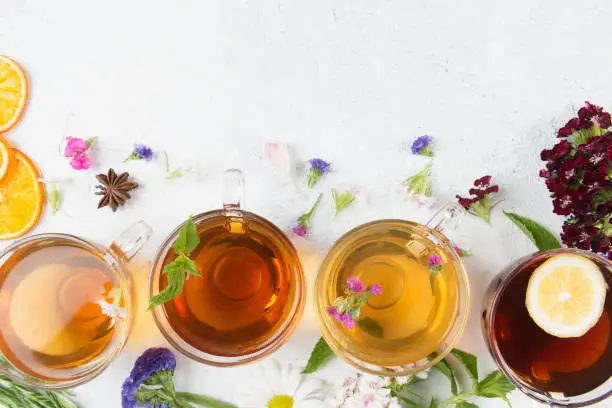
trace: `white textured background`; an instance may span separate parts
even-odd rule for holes
[[[156,234],[134,266],[143,295],[147,261],[166,234],[188,214],[220,207],[220,172],[229,165],[244,168],[247,180],[247,207],[287,229],[320,191],[355,185],[363,192],[357,204],[332,221],[329,193],[316,218],[311,242],[297,241],[311,281],[327,247],[346,230],[372,218],[403,217],[424,222],[431,214],[404,200],[397,188],[400,181],[425,165],[425,159],[408,155],[403,144],[426,132],[436,138],[432,183],[440,203],[452,199],[455,193],[466,191],[474,178],[490,173],[503,189],[503,208],[527,215],[558,231],[561,221],[552,212],[546,189],[538,177],[540,149],[554,144],[554,132],[585,99],[610,107],[611,29],[611,1],[463,1],[417,0],[413,1],[319,0],[299,1],[0,0],[0,52],[18,59],[31,77],[31,101],[22,122],[7,138],[37,161],[46,179],[63,179],[64,204],[58,216],[45,215],[35,232],[66,232],[108,244],[130,222],[143,218],[153,226]],[[483,291],[492,277],[512,259],[534,250],[525,237],[496,209],[492,229],[477,218],[466,218],[459,232],[459,243],[476,254],[466,261],[473,288],[473,314],[460,346],[480,356],[480,371],[487,372],[493,368],[480,333],[478,317]],[[164,343],[148,317],[140,318],[130,345],[102,376],[75,391],[86,408],[120,407],[120,385],[138,354],[148,345]],[[297,192],[276,175],[263,153],[265,141],[287,141],[301,161],[317,155],[333,161],[336,172],[312,191]],[[230,369],[211,368],[180,359],[176,388],[230,399],[254,371],[252,366]],[[97,210],[92,190],[95,171],[104,171],[110,166],[130,171],[143,186],[128,207],[115,214]],[[68,134],[84,138],[99,135],[100,149],[95,170],[76,174],[56,151],[60,139]],[[166,182],[162,162],[121,165],[133,142],[146,142],[158,151],[167,150],[174,165],[197,165],[198,175]],[[274,356],[281,361],[304,364],[318,333],[309,302],[304,321],[289,343]],[[351,371],[337,360],[319,374],[325,378],[338,380]],[[515,407],[529,407],[526,397],[514,393]],[[478,400],[481,407],[503,407],[502,402]]]

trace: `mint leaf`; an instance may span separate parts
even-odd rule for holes
[[[183,252],[189,253],[196,249],[200,242],[200,240],[197,234],[197,230],[191,215],[190,215],[179,232],[179,235],[173,246],[175,253],[179,254]]]
[[[167,273],[167,278],[168,282],[165,288],[151,298],[148,310],[167,302],[175,298],[181,294],[185,280],[185,271],[178,265],[174,265],[171,263],[164,268],[164,272]]]
[[[383,330],[381,326],[375,321],[369,317],[365,317],[357,320],[357,326],[367,333],[374,337],[379,338],[383,338]]]
[[[561,248],[561,245],[555,236],[545,228],[533,220],[514,213],[504,211],[504,214],[526,234],[529,239],[534,243],[539,250],[547,250]]]
[[[316,371],[323,366],[332,359],[336,355],[333,351],[322,337],[321,337],[316,344],[310,356],[306,366],[302,372],[302,374],[308,374],[312,373]]]
[[[48,200],[52,210],[52,214],[55,215],[58,211],[61,205],[62,200],[62,196],[60,192],[58,190],[55,185],[53,185],[50,190],[48,194]]]
[[[461,362],[466,369],[470,378],[472,379],[472,388],[474,389],[478,383],[478,374],[477,359],[474,355],[459,349],[451,349],[451,354]]]
[[[473,393],[478,396],[486,398],[499,398],[507,402],[510,407],[511,405],[506,395],[515,389],[514,385],[498,370],[496,370],[488,375],[487,377],[477,384]]]
[[[461,401],[455,405],[455,408],[477,408],[479,407],[475,404],[465,401]]]
[[[432,367],[444,375],[448,378],[451,384],[451,391],[455,396],[458,390],[457,385],[456,379],[454,374],[452,366],[449,364],[447,360],[443,359],[437,363]]]
[[[191,275],[200,276],[196,263],[191,259],[182,253],[177,259],[178,261],[180,258],[180,265],[184,272]]]

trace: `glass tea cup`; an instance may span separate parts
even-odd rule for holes
[[[534,405],[542,404],[551,407],[579,407],[591,405],[612,395],[612,344],[611,340],[612,296],[612,262],[594,253],[581,250],[564,248],[535,253],[517,260],[504,269],[490,285],[483,302],[482,330],[490,352],[500,369],[518,389],[534,400]],[[525,303],[528,284],[535,269],[553,256],[565,254],[583,257],[597,265],[607,285],[607,294],[603,312],[597,324],[581,337],[562,338],[549,335],[532,320]]]
[[[332,247],[321,265],[315,284],[315,301],[316,313],[324,339],[337,355],[359,370],[376,375],[399,376],[413,374],[433,366],[450,352],[459,339],[465,327],[469,312],[470,299],[468,278],[454,246],[440,231],[449,224],[455,223],[466,211],[458,205],[451,204],[442,209],[425,225],[403,220],[379,220],[359,226],[342,236]],[[353,316],[354,328],[340,321],[337,306],[347,293],[347,279],[356,277],[368,288],[378,283],[382,289],[381,295],[370,295],[358,316]],[[439,273],[430,280],[429,263],[432,258],[439,263]]]
[[[223,191],[223,208],[203,213],[192,217],[201,243],[189,256],[197,265],[200,276],[188,276],[180,296],[152,309],[155,322],[164,336],[177,350],[196,361],[215,366],[232,366],[251,362],[269,355],[286,342],[299,323],[305,303],[305,281],[301,263],[296,250],[285,234],[269,221],[242,208],[243,175],[240,170],[232,169],[225,172]],[[150,275],[150,297],[154,296],[166,287],[168,280],[162,269],[177,257],[172,248],[182,226],[178,226],[167,238],[157,251]]]
[[[124,265],[134,257],[151,235],[151,228],[142,221],[129,227],[107,249],[75,236],[55,233],[35,235],[17,241],[0,253],[0,349],[1,355],[0,372],[22,384],[45,389],[64,389],[73,387],[88,381],[100,374],[121,350],[126,342],[132,323],[132,292],[130,276]]]

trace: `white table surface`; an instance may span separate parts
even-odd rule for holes
[[[22,122],[7,138],[34,159],[47,179],[63,180],[64,204],[56,217],[47,212],[34,232],[65,232],[107,244],[129,223],[143,218],[154,228],[154,236],[131,267],[137,276],[140,310],[144,310],[148,262],[159,243],[188,214],[220,207],[220,172],[230,166],[244,168],[247,181],[247,207],[287,230],[320,191],[356,185],[362,193],[357,203],[332,222],[329,193],[316,217],[310,241],[296,240],[310,283],[328,246],[346,230],[371,219],[398,217],[424,222],[431,213],[405,200],[398,190],[399,182],[422,167],[426,160],[408,154],[403,144],[426,132],[436,138],[432,183],[440,203],[466,191],[475,178],[490,173],[501,186],[504,203],[499,207],[531,216],[559,233],[561,219],[553,214],[546,189],[538,177],[540,149],[554,144],[554,131],[587,99],[611,108],[610,77],[612,38],[610,31],[611,2],[529,1],[493,2],[322,0],[300,1],[0,0],[0,52],[20,61],[31,78],[31,101]],[[466,218],[458,232],[460,244],[476,254],[465,261],[473,287],[473,314],[459,346],[478,355],[482,373],[494,368],[481,336],[478,317],[482,295],[488,282],[510,261],[533,250],[531,243],[496,209],[492,229],[475,217]],[[142,313],[126,350],[98,379],[75,390],[79,401],[87,408],[120,407],[120,386],[138,354],[148,346],[165,344],[149,316]],[[276,175],[263,153],[265,141],[288,141],[300,161],[317,155],[333,161],[336,172],[311,191],[298,192]],[[221,370],[179,359],[177,388],[230,400],[254,371],[252,366]],[[96,210],[93,175],[112,166],[130,171],[142,185],[129,205],[116,213]],[[94,170],[76,173],[57,152],[57,144],[66,135],[82,137],[99,136],[100,149]],[[146,142],[158,151],[167,150],[174,165],[195,165],[199,174],[166,182],[162,162],[121,164],[134,142]],[[280,361],[303,365],[319,334],[313,315],[310,299],[302,324],[287,345],[273,356]],[[322,378],[336,381],[353,372],[338,359],[319,373]],[[516,407],[530,407],[528,400],[517,392],[511,396]],[[504,407],[500,400],[478,400],[479,407]]]

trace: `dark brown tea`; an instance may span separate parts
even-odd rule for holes
[[[612,345],[610,341],[612,310],[612,296],[610,292],[612,285],[611,272],[602,264],[598,264],[607,286],[607,293],[603,312],[597,324],[581,337],[565,338],[556,337],[547,333],[536,324],[528,312],[525,302],[528,284],[534,270],[547,259],[542,259],[532,262],[527,262],[506,281],[498,299],[491,321],[494,340],[502,359],[515,375],[538,391],[551,394],[559,393],[566,397],[581,395],[593,390],[608,380],[612,375]]]
[[[200,276],[188,276],[182,294],[163,306],[168,320],[175,332],[185,341],[199,350],[216,356],[238,356],[251,353],[266,343],[286,322],[295,306],[296,288],[302,283],[296,281],[294,275],[296,269],[301,270],[293,248],[279,231],[266,221],[245,212],[243,217],[228,217],[220,215],[196,221],[200,244],[189,256],[197,263]],[[164,265],[173,261],[176,255],[170,250],[164,260]],[[160,290],[166,286],[167,281],[164,274],[160,282]]]

